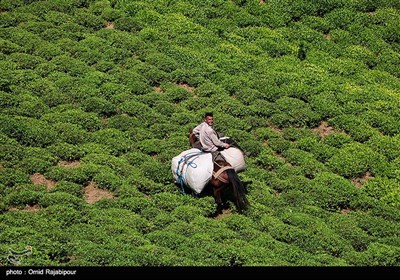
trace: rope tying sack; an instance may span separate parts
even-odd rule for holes
[[[176,173],[178,178],[177,182],[181,187],[181,191],[184,195],[185,193],[184,189],[185,181],[185,176],[183,173],[184,166],[187,165],[188,167],[197,168],[197,164],[193,162],[197,159],[200,154],[205,153],[202,151],[198,151],[200,152],[195,152],[189,153],[181,157],[179,161],[176,169]]]

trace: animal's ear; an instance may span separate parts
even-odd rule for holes
[[[189,133],[192,133],[193,129],[194,128],[189,128]]]

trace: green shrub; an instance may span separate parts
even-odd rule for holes
[[[398,189],[398,180],[389,179],[384,177],[375,177],[367,181],[364,185],[364,189],[367,194],[372,197],[395,207],[400,205],[400,193]]]
[[[185,205],[185,203],[187,199],[183,196],[179,194],[165,193],[158,193],[153,196],[155,206],[163,211],[172,212],[176,207]]]
[[[22,0],[13,1],[9,0],[10,1],[2,1],[0,8],[3,9],[7,11],[11,11],[18,7],[20,7],[24,5],[24,1]]]
[[[257,140],[265,141],[271,139],[275,138],[279,138],[281,135],[281,133],[271,128],[267,127],[257,127],[259,128],[255,128],[253,133],[255,136]]]
[[[340,133],[333,133],[328,135],[324,138],[322,140],[323,143],[336,148],[340,148],[344,145],[352,142],[353,140],[350,136],[344,133],[338,132]]]
[[[332,173],[326,172],[322,172],[317,174],[307,187],[307,191],[314,201],[314,205],[316,205],[326,210],[331,211],[338,211],[342,209],[346,209],[351,207],[352,202],[357,199],[360,195],[360,190],[355,187],[352,183],[344,178]]]
[[[385,112],[382,112],[374,110],[369,110],[362,115],[363,120],[367,122],[370,125],[375,128],[377,128],[385,135],[392,136],[396,135],[400,133],[400,127],[399,129],[400,124],[398,118],[390,115]]]
[[[391,161],[400,156],[400,151],[398,148],[400,145],[400,138],[398,137],[393,137],[387,136],[377,135],[372,137],[365,143],[371,148],[371,149],[386,157],[389,161]]]
[[[47,198],[47,203],[55,203],[57,203],[53,205],[51,204],[47,204],[47,206],[44,210],[42,214],[52,218],[51,219],[62,227],[68,227],[74,224],[81,224],[89,221],[88,220],[85,212],[75,207],[79,202],[74,202],[72,198],[68,196],[66,200],[72,200],[65,205],[58,203],[57,199],[54,195],[52,198]],[[72,205],[68,204],[71,203]]]
[[[0,144],[2,148],[0,150],[0,161],[3,167],[11,167],[16,164],[20,161],[24,154],[24,150],[22,146],[15,140],[2,133],[0,133]]]
[[[146,236],[152,243],[173,250],[175,250],[180,247],[183,242],[188,238],[179,234],[166,231],[153,231]]]
[[[48,146],[47,149],[56,157],[61,160],[69,161],[78,160],[82,158],[86,153],[85,149],[82,147],[75,144],[71,144],[62,142]]]
[[[126,180],[128,184],[132,186],[137,190],[147,195],[154,194],[167,191],[166,190],[166,186],[161,183],[157,183],[150,179],[144,176],[142,171],[140,168],[140,174],[136,174],[129,176]]]
[[[330,158],[336,153],[336,149],[332,147],[322,143],[313,137],[305,137],[303,138],[298,140],[295,144],[295,146],[299,149],[309,152],[314,155],[317,160],[321,162],[325,162]]]
[[[178,219],[181,220],[188,222],[190,222],[197,217],[206,214],[201,208],[191,205],[182,205],[178,206],[173,210],[171,214]]]
[[[116,114],[116,106],[109,101],[108,101],[103,98],[94,97],[90,97],[86,99],[81,103],[83,109],[88,112],[93,112],[98,114],[102,116],[110,116]]]
[[[307,214],[294,212],[284,212],[281,218],[287,224],[295,226],[305,231],[306,239],[304,240],[298,239],[293,242],[302,249],[308,252],[312,253],[325,252],[332,256],[339,257],[345,252],[350,250],[350,246],[343,238],[339,236],[321,219],[317,219],[314,217]]]
[[[14,206],[23,208],[27,205],[33,206],[34,205],[38,204],[40,200],[43,196],[44,194],[44,190],[38,190],[36,189],[38,188],[33,185],[28,185],[22,186],[20,185],[15,191],[11,192],[7,195],[4,198],[4,203],[10,207]]]
[[[121,176],[126,177],[135,173],[136,172],[136,168],[132,166],[129,162],[127,158],[123,157],[116,157],[108,154],[96,153],[91,153],[87,155],[80,161],[83,163],[90,164],[95,164],[103,166],[106,166],[112,170],[118,175]]]
[[[287,140],[291,141],[295,141],[299,140],[303,138],[308,138],[317,139],[317,136],[310,130],[305,128],[301,128],[289,127],[288,128],[284,128],[282,131],[282,137]]]
[[[354,217],[349,217],[338,214],[333,214],[328,221],[331,228],[344,239],[349,242],[356,252],[361,252],[367,249],[369,244],[375,240],[375,238],[370,236],[367,232],[358,227]]]
[[[126,70],[122,72],[120,71],[122,70],[111,71],[108,73],[112,74],[115,79],[116,82],[121,84],[127,86],[132,94],[138,95],[142,95],[150,92],[153,90],[152,88],[147,82],[146,78],[141,74],[140,74],[138,70],[130,69],[131,70]]]
[[[165,141],[161,139],[143,139],[141,142],[136,145],[137,149],[141,152],[145,154],[153,156],[161,152],[165,149],[165,145],[166,145]],[[146,132],[150,135],[152,135],[150,131]]]
[[[140,126],[141,124],[140,120],[138,120],[138,118],[132,116],[124,115],[114,115],[114,116],[109,117],[107,126],[108,128],[117,129],[124,132],[134,127]]]
[[[368,140],[371,137],[377,134],[376,130],[374,129],[364,121],[358,118],[353,115],[347,114],[349,115],[340,115],[335,117],[330,120],[330,122],[333,126],[343,130],[351,136],[355,141],[364,142]]]
[[[218,93],[225,94],[226,92],[222,87],[210,82],[205,82],[194,89],[194,93],[200,97],[211,97],[213,94]]]
[[[285,180],[288,179],[298,178],[301,177],[306,178],[305,175],[304,169],[302,166],[287,164],[283,164],[285,165],[281,165],[276,168],[276,172],[277,178],[272,180],[271,179],[271,184],[274,188],[276,191],[281,192],[293,187],[289,180]],[[299,186],[303,187],[302,185]]]
[[[324,164],[321,163],[316,160],[315,156],[305,151],[293,148],[294,149],[289,149],[283,152],[283,155],[288,162],[294,165],[299,166],[301,167],[303,171],[303,175],[307,177],[308,178],[314,178],[318,173],[322,172],[327,171],[327,169]]]
[[[297,127],[310,126],[314,126],[319,122],[320,116],[315,112],[311,108],[308,104],[303,101],[296,98],[286,97],[282,97],[276,101],[278,113],[274,113],[270,118],[271,122],[279,127],[287,127],[292,126]]]
[[[152,201],[148,198],[144,197],[124,197],[126,198],[119,199],[118,204],[119,204],[121,208],[130,210],[138,214],[145,209],[148,208],[152,207],[154,205]]]
[[[13,168],[0,168],[0,184],[4,185],[6,187],[13,187],[20,184],[29,183],[31,182],[28,174],[27,173],[17,169]]]
[[[327,119],[333,117],[334,117],[343,113],[343,109],[333,93],[329,92],[322,92],[324,93],[317,94],[310,97],[310,105],[312,110],[319,114],[322,119]]]
[[[104,170],[105,171],[101,171],[94,175],[93,180],[94,181],[96,182],[99,187],[108,190],[113,191],[117,189],[122,183],[122,182],[121,178],[112,171],[108,171]]]
[[[41,98],[27,94],[21,94],[16,97],[16,101],[17,103],[14,108],[10,108],[7,113],[7,111],[4,112],[9,114],[22,116],[35,118],[39,118],[44,114],[48,112],[49,108],[44,102]]]
[[[375,152],[365,145],[356,142],[345,145],[332,156],[326,163],[327,167],[331,169],[335,173],[344,177],[349,178],[354,178],[362,176],[365,172],[370,171],[374,172],[379,173],[379,166],[386,161],[382,155]]]
[[[46,121],[49,123],[70,123],[78,125],[84,129],[90,132],[96,131],[102,127],[101,119],[97,115],[96,113],[90,112],[85,112],[79,109],[67,109],[67,110],[60,112],[48,113],[42,116],[42,120]]]
[[[73,182],[82,185],[91,181],[93,177],[96,173],[100,172],[100,168],[98,165],[90,164],[83,164],[76,167],[72,167],[54,166],[48,169],[48,171],[43,175],[47,178],[57,181],[64,181],[62,180]]]
[[[83,190],[82,185],[75,183],[67,181],[59,181],[51,191],[54,192],[61,192],[68,193],[77,197],[82,198],[83,196]]]
[[[2,39],[0,39],[0,49],[2,53],[6,54],[10,54],[16,52],[22,51],[22,47],[17,44],[12,42],[13,41]],[[13,68],[15,69],[17,65],[15,64]],[[2,19],[6,18],[4,17],[0,18]]]
[[[58,56],[56,56],[50,61],[57,67],[56,70],[61,72],[65,72],[69,74],[74,77],[78,77],[81,76],[90,71],[90,68],[84,62],[80,60],[64,54]]]
[[[128,151],[133,148],[133,142],[129,138],[128,134],[113,128],[107,128],[93,133],[90,138],[92,142],[105,145],[107,147],[112,151],[112,154],[119,155]]]
[[[140,31],[141,27],[140,28],[140,24],[138,24],[136,19],[132,17],[126,16],[122,16],[114,20],[115,28],[118,30],[129,32]]]
[[[83,143],[84,142],[88,139],[88,134],[86,130],[85,130],[80,126],[76,124],[70,123],[60,123],[62,122],[53,124],[53,127],[57,134],[58,141],[63,142],[74,145]]]
[[[304,205],[311,205],[313,204],[313,200],[311,196],[307,193],[302,192],[304,191],[298,190],[288,190],[282,193],[282,197],[287,204],[292,206],[295,207],[300,207]]]
[[[8,136],[8,137],[16,139],[20,144],[40,147],[44,147],[50,144],[55,141],[56,134],[52,127],[45,122],[31,118],[15,116],[17,117],[5,116],[0,116],[0,131]]]
[[[192,93],[189,91],[185,89],[178,86],[172,86],[165,89],[165,94],[169,102],[177,104],[192,97]]]
[[[171,103],[167,101],[159,101],[154,107],[155,110],[161,114],[168,117],[173,116],[171,115],[177,112],[177,111],[176,107]]]
[[[345,8],[339,8],[341,9],[336,9],[330,12],[325,15],[325,18],[333,30],[334,29],[338,28],[346,30],[350,25],[354,24],[354,21],[361,18],[360,17],[361,13],[358,13],[349,9]]]
[[[46,61],[42,58],[38,56],[31,55],[24,53],[19,53],[15,52],[11,54],[8,57],[9,60],[15,62],[18,67],[18,69],[35,69],[37,65]]]
[[[24,155],[21,159],[19,163],[17,163],[15,167],[25,171],[29,174],[38,173],[43,173],[47,171],[47,169],[54,165],[57,161],[56,157],[45,149],[37,147],[28,147],[24,149]]]
[[[82,208],[84,202],[82,199],[75,196],[71,194],[63,192],[52,192],[50,193],[46,193],[40,197],[39,202],[38,200],[39,205],[46,208],[47,207],[52,206],[59,205],[67,207],[70,207],[77,210]]]
[[[91,13],[90,12],[89,10],[85,9],[76,9],[74,12],[74,19],[76,23],[88,28],[92,30],[99,30],[103,27],[104,21],[102,18]]]
[[[376,242],[369,245],[367,250],[363,253],[367,256],[365,256],[365,265],[372,266],[398,266],[400,261],[399,260],[399,256],[400,252],[398,246],[393,246]]]
[[[256,164],[261,167],[269,170],[273,170],[282,165],[285,163],[284,160],[281,159],[276,156],[272,150],[268,149],[263,149],[258,155],[255,161]]]
[[[146,127],[150,125],[158,122],[162,122],[162,121],[164,117],[158,112],[143,103],[137,101],[133,101],[129,100],[130,101],[121,102],[121,104],[117,107],[120,109],[121,113],[125,113],[129,116],[135,117],[140,120],[141,124],[142,127]]]
[[[308,27],[312,29],[320,32],[324,34],[328,34],[330,28],[329,24],[325,18],[318,16],[310,15],[308,16],[304,16],[302,19],[302,23]]]

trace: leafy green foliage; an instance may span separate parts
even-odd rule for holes
[[[32,247],[32,254],[23,256],[18,265],[29,266],[334,266],[399,266],[399,182],[400,178],[399,129],[399,4],[393,0],[258,1],[254,0],[156,1],[96,0],[0,1],[0,213],[0,266],[13,265],[8,257],[10,249],[17,251]],[[215,201],[210,191],[197,195],[183,194],[174,181],[170,167],[172,158],[188,148],[187,130],[197,125],[207,111],[214,112],[216,130],[238,142],[250,155],[245,157],[246,169],[238,175],[248,190],[247,196],[251,206],[239,215],[232,204],[228,204],[221,215],[215,216]],[[101,195],[107,191],[114,195],[111,200]],[[99,199],[92,204],[90,194]]]

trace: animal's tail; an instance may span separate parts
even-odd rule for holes
[[[229,179],[231,183],[235,200],[235,204],[237,208],[239,213],[240,213],[244,210],[246,210],[249,204],[249,203],[246,196],[247,192],[247,190],[234,169],[228,169],[227,172]]]

